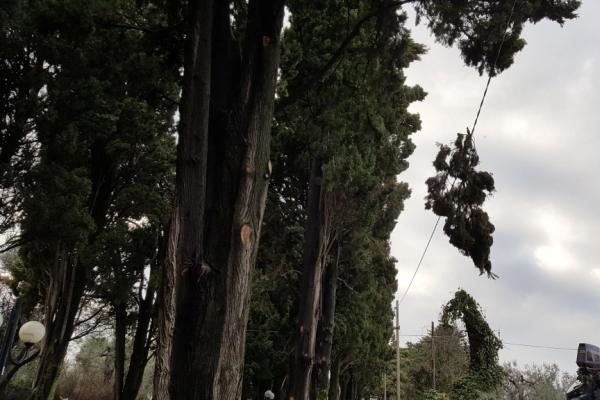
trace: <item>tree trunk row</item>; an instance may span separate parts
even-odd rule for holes
[[[311,387],[311,378],[315,357],[317,326],[320,317],[323,269],[321,249],[325,238],[322,234],[324,215],[322,182],[323,178],[322,163],[321,159],[314,159],[311,164],[307,204],[307,218],[304,231],[304,249],[302,271],[302,283],[299,300],[299,308],[296,329],[295,350],[291,364],[288,394],[288,400],[308,400]]]
[[[125,352],[127,332],[127,310],[125,304],[117,303],[113,305],[115,316],[115,358],[113,400],[120,400],[136,399],[142,383],[145,369],[148,359],[150,344],[155,328],[151,325],[156,304],[156,275],[162,264],[155,261],[152,266],[145,296],[142,296],[140,288],[138,314],[133,337],[132,351],[127,371],[125,375]],[[140,281],[140,287],[142,289],[144,280],[142,269]]]
[[[228,2],[215,2],[211,0],[198,0],[190,2],[178,147],[176,197],[169,236],[160,326],[155,399],[240,399],[248,304],[250,276],[255,260],[270,174],[269,149],[276,76],[279,60],[279,39],[283,14],[283,2],[272,0],[253,0],[249,2],[247,22],[241,55],[233,43]]]
[[[328,263],[331,246],[336,240],[336,223],[334,194],[325,192],[323,188],[323,161],[317,158],[312,161],[308,192],[307,208],[307,217],[304,234],[304,250],[302,272],[302,284],[300,293],[295,342],[295,350],[291,361],[287,399],[306,400],[312,397],[318,399],[326,397],[328,392],[334,329],[335,303],[339,270],[339,253],[340,249],[338,245],[338,256],[333,263]]]
[[[337,287],[337,282],[339,274],[339,263],[341,248],[338,242],[336,260],[326,268],[323,288],[322,313],[319,321],[317,330],[316,359],[316,368],[313,385],[315,393],[313,398],[325,400],[330,389],[330,374],[332,365],[331,360],[334,334],[335,320],[335,314]]]
[[[54,399],[57,380],[74,328],[75,320],[78,312],[79,306],[85,287],[85,271],[76,254],[72,254],[62,251],[58,251],[53,268],[49,275],[49,282],[44,303],[45,307],[44,317],[46,332],[43,342],[43,348],[30,400],[43,400]]]

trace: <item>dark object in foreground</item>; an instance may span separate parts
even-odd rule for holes
[[[600,348],[594,345],[584,343],[580,343],[578,347],[576,362],[579,367],[578,376],[578,380],[569,390],[566,395],[566,399],[583,400],[600,400]]]
[[[594,345],[583,343],[579,343],[578,350],[576,362],[579,367],[597,371],[600,370],[600,348]]]

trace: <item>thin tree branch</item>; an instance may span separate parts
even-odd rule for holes
[[[77,320],[75,324],[73,325],[76,327],[88,322],[94,318],[102,312],[106,306],[107,305],[102,305],[101,307],[89,316],[86,318],[82,320]]]
[[[18,247],[19,247],[27,242],[27,240],[20,236],[16,239],[12,239],[6,242],[2,245],[0,245],[0,254],[5,253]]]

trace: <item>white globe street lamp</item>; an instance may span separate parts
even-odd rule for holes
[[[274,393],[270,390],[266,390],[264,394],[265,399],[272,400],[276,397],[275,396]]]
[[[43,324],[37,321],[29,321],[22,325],[19,331],[19,337],[22,342],[26,345],[32,345],[37,343],[41,341],[45,335],[45,328]]]

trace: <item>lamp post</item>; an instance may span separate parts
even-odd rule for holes
[[[45,328],[43,324],[37,321],[29,321],[22,325],[19,331],[19,338],[26,346],[30,346],[37,343],[41,341],[45,335]]]
[[[45,328],[43,324],[37,321],[29,321],[22,325],[18,331],[18,337],[23,344],[24,348],[20,355],[15,359],[11,353],[17,333],[22,306],[20,297],[17,299],[11,311],[10,315],[1,344],[0,351],[0,393],[19,367],[34,359],[40,353],[37,351],[32,354],[28,354],[31,347],[42,340],[45,335]],[[7,365],[9,361],[16,367],[7,372]],[[0,319],[0,327],[2,325]]]

